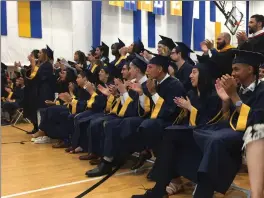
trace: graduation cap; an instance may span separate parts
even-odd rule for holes
[[[66,68],[67,74],[66,73],[66,78],[68,82],[75,82],[77,77],[77,72],[75,72],[75,70],[71,68]]]
[[[125,43],[121,40],[118,38],[119,49],[120,48],[121,48],[125,46]]]
[[[146,71],[148,62],[141,56],[139,54],[135,54],[136,56],[132,61],[133,65],[134,65],[139,68],[142,73],[145,73]]]
[[[70,66],[74,67],[76,64],[76,63],[71,61],[67,61]]]
[[[169,57],[163,56],[156,54],[153,53],[154,57],[149,61],[149,64],[159,65],[163,67],[162,68],[166,71],[167,71],[170,64],[170,60]]]
[[[111,70],[110,71],[109,67],[105,66],[102,66],[101,69],[102,69],[108,74],[110,74]]]
[[[158,42],[160,43],[158,44],[162,44],[166,46],[171,50],[176,47],[176,46],[173,40],[170,38],[160,35],[160,36],[162,40]]]
[[[201,56],[196,54],[197,59],[199,63],[202,63],[207,61],[208,59],[208,57],[206,56]]]
[[[141,39],[138,38],[138,41],[134,42],[134,46],[133,50],[135,53],[139,53],[144,51],[144,45],[141,40]]]
[[[46,45],[47,52],[47,56],[52,60],[54,60],[54,56],[53,55],[54,53],[48,45]]]
[[[181,42],[174,42],[178,45],[176,47],[178,52],[183,52],[183,53],[188,55],[190,53],[194,53],[194,51],[189,48],[185,43]]]
[[[260,65],[260,68],[264,69],[264,63]]]
[[[146,49],[142,50],[145,51],[150,54],[153,55],[154,53]]]
[[[2,62],[1,63],[1,69],[6,70],[7,69],[7,65]]]
[[[102,48],[104,52],[104,54],[107,58],[109,55],[109,46],[107,45],[103,42],[102,43]]]
[[[239,63],[246,64],[247,64],[255,68],[259,68],[262,63],[264,63],[264,55],[260,53],[256,52],[241,50],[236,49],[232,49],[233,53],[234,51],[235,58],[233,60],[233,64]]]

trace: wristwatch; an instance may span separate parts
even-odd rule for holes
[[[235,104],[236,107],[241,107],[243,103],[241,100],[239,102],[238,100]]]

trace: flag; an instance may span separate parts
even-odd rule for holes
[[[19,35],[20,37],[35,38],[42,38],[42,30],[41,11],[41,1],[19,1],[17,2],[18,6],[18,25]]]
[[[109,1],[109,5],[121,7],[124,7],[124,1]]]
[[[127,10],[136,11],[137,10],[137,6],[136,1],[124,1],[124,9]]]
[[[1,1],[1,35],[7,35],[7,18],[6,5],[6,1]]]
[[[138,1],[138,9],[144,11],[153,12],[153,1]]]
[[[182,1],[170,1],[170,13],[171,15],[182,16]]]
[[[160,15],[164,15],[165,13],[165,2],[163,1],[154,1],[153,12],[155,14]]]

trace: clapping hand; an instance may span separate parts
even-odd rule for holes
[[[150,94],[153,95],[156,93],[156,88],[155,81],[152,79],[148,79],[146,85]]]
[[[111,93],[108,86],[106,88],[99,84],[97,87],[100,92],[106,96],[109,96]]]
[[[236,80],[235,81],[234,77],[231,76],[227,74],[225,76],[224,74],[221,78],[221,85],[225,91],[227,95],[231,98],[233,96],[237,94],[237,85],[238,87]]]
[[[175,97],[174,99],[174,103],[179,107],[185,109],[189,111],[191,111],[192,106],[190,101],[188,97],[187,98],[187,99],[182,98],[184,97]]]
[[[67,103],[71,103],[72,99],[72,98],[69,93],[63,93],[59,94],[59,99],[60,99],[65,102]]]
[[[114,81],[115,85],[119,91],[121,95],[125,93],[126,91],[127,93],[127,90],[125,84],[119,79],[115,78]]]
[[[51,106],[57,104],[55,102],[48,100],[45,101],[46,104]]]
[[[204,41],[204,42],[208,49],[211,50],[213,47],[214,49],[214,42],[212,39],[211,41],[207,39]]]
[[[238,44],[242,44],[244,42],[248,40],[248,38],[245,32],[243,31],[241,31],[236,34],[236,35],[238,43]]]
[[[95,91],[95,87],[94,84],[90,83],[92,82],[87,81],[85,84],[85,86],[84,86],[87,91],[91,94]]]
[[[118,94],[118,93],[117,89],[115,85],[109,85],[109,90],[112,95],[117,96]]]
[[[140,83],[134,82],[135,83],[131,83],[129,87],[131,89],[136,92],[140,95],[143,95],[143,92],[142,87]]]
[[[221,100],[225,102],[229,101],[230,98],[227,94],[223,87],[222,86],[221,81],[219,78],[216,80],[215,89],[216,87],[216,91],[218,95],[221,99]]]
[[[12,88],[6,87],[5,90],[7,93],[11,93],[12,90],[10,89]]]
[[[202,50],[205,54],[208,54],[209,49],[208,48],[205,42],[206,41],[204,41],[200,43],[200,46]]]

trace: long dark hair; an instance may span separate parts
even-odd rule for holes
[[[207,68],[208,66],[204,63],[198,63],[193,67],[196,68],[197,68],[199,72],[198,81],[198,83],[197,89],[195,89],[196,93],[198,88],[199,91],[200,93],[200,98],[204,98],[211,94],[213,90],[213,82],[212,77],[210,73]]]
[[[74,52],[78,54],[79,59],[78,64],[80,64],[85,65],[86,63],[86,57],[84,53],[82,51],[78,50],[79,51]]]

